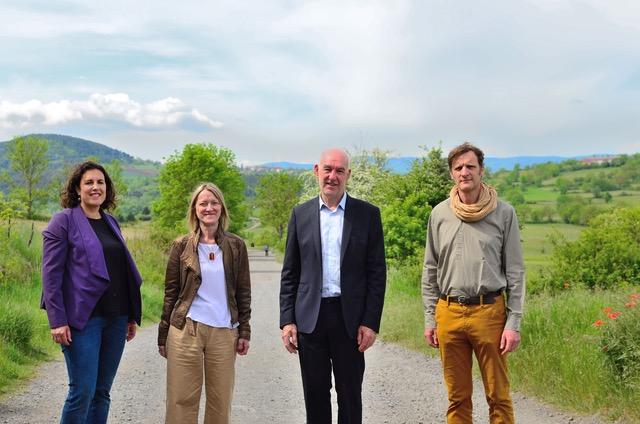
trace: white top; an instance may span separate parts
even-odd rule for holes
[[[335,211],[332,211],[323,201],[321,197],[319,198],[322,259],[322,297],[339,297],[341,293],[340,280],[341,248],[346,200],[346,192]]]
[[[198,254],[202,278],[202,282],[196,294],[189,310],[187,316],[193,320],[213,327],[222,328],[233,328],[227,298],[225,277],[222,256],[222,252],[217,244],[210,244],[198,243]]]

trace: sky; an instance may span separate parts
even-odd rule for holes
[[[181,150],[186,143],[207,142],[232,149],[240,163],[253,164],[275,161],[314,162],[324,148],[338,146],[354,151],[381,148],[396,156],[417,156],[422,146],[448,149],[467,140],[481,147],[488,156],[617,154],[640,152],[640,2],[632,0],[445,0],[189,1],[128,1],[4,0],[0,17],[0,141],[27,133],[58,133],[89,139],[146,159],[161,160]]]

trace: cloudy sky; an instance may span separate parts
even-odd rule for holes
[[[242,163],[257,163],[280,160],[313,162],[324,146],[369,149],[377,146],[399,155],[418,155],[421,145],[450,147],[468,139],[484,148],[489,156],[631,153],[640,152],[640,2],[632,0],[537,0],[447,1],[443,0],[189,1],[113,1],[105,2],[30,0],[4,1],[0,18],[0,141],[31,132],[59,133],[90,139],[147,159],[161,160],[191,142],[210,142],[231,148]]]

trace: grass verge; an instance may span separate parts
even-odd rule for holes
[[[618,303],[627,296],[632,288],[621,288],[613,291],[591,291],[584,289],[572,289],[553,296],[543,293],[527,298],[522,330],[522,344],[518,351],[510,355],[509,362],[512,387],[518,391],[533,395],[562,409],[589,414],[599,414],[609,419],[632,423],[640,422],[640,392],[635,388],[621,385],[612,370],[607,366],[602,344],[602,329],[592,324],[603,315],[603,308]],[[438,351],[427,346],[423,339],[424,324],[420,288],[420,266],[412,266],[390,270],[380,336],[386,341],[397,343],[410,349],[437,356]]]

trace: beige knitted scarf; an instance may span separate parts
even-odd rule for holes
[[[484,183],[482,183],[480,194],[477,202],[473,204],[465,204],[460,200],[458,187],[456,184],[450,192],[450,206],[454,214],[461,220],[467,222],[476,222],[482,219],[495,209],[497,206],[497,193],[494,188]]]

